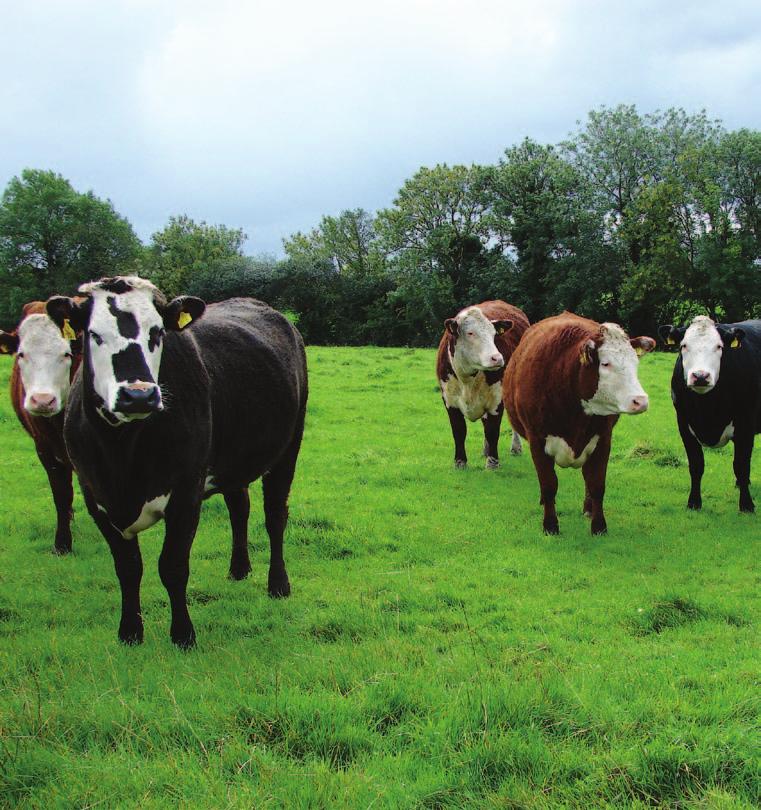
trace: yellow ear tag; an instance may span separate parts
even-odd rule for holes
[[[504,333],[505,331],[506,330],[502,327],[499,327],[496,331],[497,334],[500,335]]]
[[[192,320],[192,316],[184,311],[179,314],[178,320],[178,325],[180,329],[182,329],[189,324]]]
[[[62,331],[62,335],[65,339],[70,341],[76,339],[76,335],[70,323],[69,319],[64,319],[63,324]]]
[[[581,365],[586,365],[589,363],[589,359],[585,349],[584,351],[581,352],[580,357],[580,361]]]
[[[669,336],[666,341],[667,345],[675,345],[675,341],[676,342],[671,336]]]
[[[738,339],[738,338],[735,337],[730,344],[731,348],[735,348],[739,347],[740,343]]]
[[[3,344],[0,344],[0,353],[8,353],[9,351],[7,346]]]

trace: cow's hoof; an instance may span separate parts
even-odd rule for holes
[[[694,499],[690,499],[687,504],[687,508],[691,510],[698,511],[702,509],[702,500]]]
[[[229,579],[236,581],[244,580],[248,576],[252,569],[250,563],[246,563],[244,564],[231,564],[228,575]]]
[[[591,528],[591,534],[595,536],[605,535],[608,531],[607,526],[604,522],[596,525],[593,521]]]
[[[556,522],[552,523],[545,523],[543,527],[544,533],[546,535],[554,536],[559,534],[559,524]]]
[[[467,465],[467,461],[463,459],[456,459],[454,463],[455,470],[456,469],[465,469]]]
[[[170,633],[171,641],[180,649],[185,650],[189,650],[195,647],[196,643],[196,637],[194,629],[191,624],[190,629],[184,629],[181,631],[176,631],[172,630]]]
[[[60,546],[56,544],[53,548],[52,553],[57,556],[64,556],[72,552],[72,548],[71,544],[67,545],[62,545]]]
[[[144,633],[142,625],[120,625],[118,637],[120,642],[128,646],[135,646],[143,643],[143,637]]]
[[[500,467],[500,463],[499,459],[489,456],[486,462],[486,469],[491,470],[495,470]]]
[[[271,577],[268,582],[268,593],[271,598],[284,598],[289,596],[291,592],[291,587],[287,575],[277,578]]]
[[[750,514],[755,512],[755,505],[751,502],[749,503],[741,503],[738,510],[742,513]]]

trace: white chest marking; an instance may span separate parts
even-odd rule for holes
[[[688,426],[691,433],[703,446],[707,446],[716,449],[724,447],[734,436],[734,426],[732,421],[725,428],[717,443],[713,445],[707,445],[698,438],[693,429],[692,426]]]
[[[463,380],[451,375],[446,381],[441,382],[442,394],[447,408],[457,408],[471,421],[476,421],[486,414],[495,415],[501,401],[501,382],[497,382],[491,385],[487,384],[484,372],[479,372],[473,377],[468,377]]]
[[[569,467],[580,468],[586,461],[596,448],[599,440],[599,435],[594,435],[582,451],[580,455],[576,457],[572,449],[564,439],[560,437],[550,435],[546,437],[545,448],[545,453],[554,459],[557,465],[564,468]]]
[[[126,539],[134,539],[138,533],[149,528],[163,518],[165,509],[170,497],[171,493],[159,496],[145,503],[136,521],[131,525],[122,531],[122,536]]]

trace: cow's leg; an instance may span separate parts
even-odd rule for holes
[[[447,413],[449,417],[452,433],[455,445],[455,454],[454,463],[456,468],[464,468],[467,463],[467,458],[465,448],[465,443],[467,432],[465,417],[459,409],[447,407]]]
[[[165,538],[158,564],[160,577],[169,597],[171,609],[171,619],[170,636],[173,643],[182,648],[186,649],[195,645],[195,631],[188,611],[186,594],[189,575],[189,561],[191,548],[199,520],[201,503],[200,497],[184,498],[171,496],[165,512]]]
[[[750,468],[754,436],[752,431],[735,431],[734,442],[734,454],[733,467],[737,486],[740,490],[739,501],[739,508],[741,512],[751,513],[755,511],[754,503],[750,493]]]
[[[678,427],[688,459],[688,464],[691,481],[691,487],[687,504],[688,509],[698,510],[702,508],[701,483],[704,470],[704,459],[703,448],[690,430],[686,418],[678,414]]]
[[[82,486],[83,494],[88,511],[108,543],[112,554],[115,570],[120,583],[122,600],[121,618],[118,635],[121,642],[132,645],[142,643],[143,639],[143,624],[140,605],[140,586],[143,568],[138,539],[126,540],[109,521],[107,516],[98,506],[87,488]]]
[[[545,453],[544,442],[535,440],[530,442],[530,448],[540,487],[540,503],[544,508],[543,529],[546,534],[555,535],[559,533],[559,525],[555,505],[555,499],[558,487],[558,480],[553,459]]]
[[[270,560],[268,576],[268,592],[271,597],[286,597],[290,595],[291,589],[283,554],[283,538],[288,518],[288,500],[303,433],[303,415],[302,415],[289,448],[278,461],[276,465],[262,478],[262,485],[266,528],[270,542]]]
[[[72,468],[68,463],[58,461],[55,457],[43,454],[37,454],[47,474],[57,514],[57,525],[54,544],[54,554],[68,554],[72,549],[71,521],[73,496],[72,475]]]
[[[601,436],[597,447],[582,466],[586,494],[584,502],[584,513],[591,518],[591,531],[593,535],[601,535],[608,531],[603,509],[603,501],[605,492],[606,476],[611,444],[610,437],[606,439]]]
[[[224,498],[228,509],[232,532],[232,549],[229,573],[230,578],[236,580],[242,580],[251,572],[251,566],[249,558],[247,533],[250,505],[248,487],[239,489],[224,491]]]
[[[487,412],[482,418],[485,439],[484,446],[484,454],[486,457],[486,465],[487,469],[497,469],[499,466],[498,443],[503,412],[503,406],[501,402],[497,409],[497,413],[493,415]]]
[[[517,431],[513,427],[512,434],[512,439],[510,451],[511,455],[521,455],[522,451],[522,446],[520,437]]]

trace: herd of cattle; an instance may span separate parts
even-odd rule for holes
[[[184,648],[196,642],[186,600],[190,552],[205,497],[222,493],[229,512],[232,535],[230,577],[242,580],[251,570],[248,552],[249,483],[261,477],[266,527],[270,541],[269,594],[276,598],[291,593],[282,551],[288,498],[303,434],[308,389],[304,346],[298,331],[279,313],[257,300],[240,298],[209,305],[189,295],[169,301],[147,280],[131,276],[104,279],[80,286],[78,298],[56,297],[26,305],[16,331],[0,334],[0,352],[16,354],[11,376],[11,399],[18,418],[32,438],[49,479],[57,514],[55,552],[71,551],[72,472],[76,470],[87,509],[109,545],[123,596],[119,638],[129,645],[143,641],[140,601],[142,562],[137,535],[164,518],[165,534],[158,571],[171,600],[171,641]],[[595,322],[567,312],[531,325],[522,310],[499,300],[467,307],[446,321],[437,356],[437,373],[454,440],[456,467],[466,466],[466,420],[483,422],[487,468],[499,467],[498,441],[504,408],[513,428],[512,453],[521,453],[521,438],[528,443],[539,482],[545,533],[558,534],[556,466],[582,468],[585,484],[584,510],[594,535],[606,532],[603,502],[612,431],[620,414],[639,414],[648,409],[648,398],[637,377],[638,357],[656,347],[652,337],[629,338],[618,324]],[[761,320],[724,325],[699,315],[686,327],[663,326],[658,331],[666,344],[680,346],[671,386],[679,429],[688,458],[691,481],[688,508],[700,509],[704,446],[721,447],[732,438],[740,511],[754,511],[749,488],[750,460],[761,407]]]

